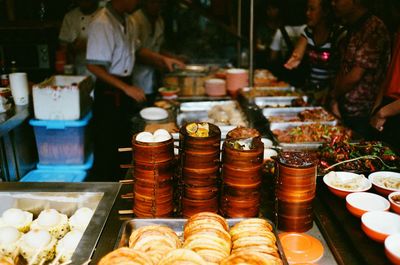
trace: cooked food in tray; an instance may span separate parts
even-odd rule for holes
[[[284,129],[277,129],[273,130],[274,135],[275,135],[280,143],[295,143],[318,142],[325,142],[330,140],[336,137],[340,137],[340,139],[345,140],[349,139],[351,136],[351,131],[343,126],[334,126],[316,123],[317,124],[309,124],[291,127]]]
[[[263,112],[266,114],[267,118],[270,122],[277,122],[275,123],[282,122],[324,122],[337,120],[334,116],[324,109],[322,108],[308,108],[300,111],[296,111],[296,108],[293,108],[293,111],[287,110],[289,111],[282,111],[281,113],[275,109],[269,113]]]
[[[112,265],[125,264],[128,260],[137,264],[152,264],[156,265],[185,264],[205,265],[208,264],[242,264],[238,261],[248,260],[252,262],[247,264],[274,264],[278,265],[283,264],[281,258],[277,245],[277,240],[271,224],[266,220],[257,218],[247,219],[238,222],[230,228],[227,220],[219,215],[208,212],[202,212],[194,215],[185,222],[182,233],[183,238],[181,242],[174,230],[164,225],[157,225],[157,220],[149,220],[150,225],[140,227],[132,231],[129,237],[129,249],[120,245],[120,247],[102,258],[99,265]],[[143,263],[150,258],[151,263]],[[265,263],[255,263],[261,261]],[[135,252],[130,253],[131,250]]]
[[[243,113],[238,105],[236,101],[220,102],[191,102],[185,103],[181,105],[181,112],[177,116],[177,125],[181,126],[186,123],[197,122],[207,122],[212,123],[220,127],[223,126],[246,126],[247,124]]]
[[[208,118],[209,116],[208,122],[212,123],[216,125],[227,125],[242,126],[246,126],[246,122],[245,122],[242,114],[236,103],[230,103],[228,104],[220,105],[216,105],[211,108],[208,112]]]
[[[55,265],[70,261],[75,250],[93,214],[93,210],[85,207],[77,210],[70,218],[54,209],[48,209],[41,211],[37,218],[33,220],[33,214],[27,211],[23,211],[17,208],[11,208],[3,212],[0,221],[0,258],[7,259],[14,261],[10,264],[24,264],[25,261],[32,265],[39,264],[46,264],[50,263]],[[0,264],[8,264],[6,262]]]
[[[252,97],[290,97],[297,96],[299,97],[303,95],[303,94],[296,91],[288,90],[282,90],[265,87],[259,88],[256,87],[248,91],[243,92],[245,96]]]
[[[378,141],[365,141],[354,143],[347,141],[341,141],[337,138],[333,138],[331,142],[323,144],[319,149],[320,160],[319,165],[320,172],[328,168],[337,171],[373,172],[375,171],[386,170],[400,169],[400,157],[395,154],[389,147]]]

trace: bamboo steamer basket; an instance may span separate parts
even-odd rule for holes
[[[185,184],[198,187],[212,186],[216,186],[217,184],[218,179],[219,175],[219,166],[216,166],[213,168],[197,169],[185,168],[182,170],[183,180]]]
[[[207,152],[211,153],[220,150],[221,132],[218,126],[213,124],[209,123],[209,137],[197,137],[189,136],[186,130],[186,124],[181,127],[179,131],[180,145],[180,153],[188,150],[192,152]]]
[[[275,191],[276,195],[275,211],[276,213],[278,228],[284,231],[301,232],[305,232],[312,228],[313,224],[313,211],[312,204],[315,197],[316,189],[316,182],[317,170],[316,161],[308,154],[300,152],[283,152],[276,159],[277,168],[276,172],[277,174]]]
[[[185,150],[182,154],[181,158],[182,162],[185,166],[185,168],[197,169],[201,169],[213,167],[218,166],[220,163],[220,151],[218,150],[211,152],[194,151],[190,150]]]
[[[144,162],[142,163],[160,163],[172,160],[174,159],[174,141],[172,137],[168,140],[163,142],[151,143],[145,143],[139,142],[135,140],[137,134],[134,134],[132,142],[132,147],[133,161],[136,163]]]
[[[217,196],[218,194],[218,188],[214,186],[200,187],[194,187],[187,185],[185,185],[184,190],[184,196],[189,199],[198,200],[206,200],[211,199]]]
[[[229,165],[233,166],[237,168],[246,168],[255,166],[263,164],[264,144],[260,141],[255,138],[253,141],[254,148],[249,150],[239,150],[235,149],[227,143],[238,139],[228,139],[224,142],[223,147],[223,151],[222,160],[224,165]]]
[[[165,76],[163,81],[164,87],[168,87],[179,88],[180,91],[179,96],[200,96],[205,95],[205,81],[207,78],[206,74],[200,73],[176,74],[172,73]]]
[[[190,217],[194,215],[195,214],[206,211],[209,212],[217,213],[218,211],[218,200],[217,196],[215,197],[210,199],[204,200],[195,200],[184,197],[182,199],[182,213],[185,218]]]

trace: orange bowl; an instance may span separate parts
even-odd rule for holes
[[[169,97],[177,95],[180,91],[180,89],[178,88],[172,88],[162,87],[158,89],[159,93],[164,97]]]
[[[389,194],[388,198],[391,205],[391,209],[395,212],[399,214],[400,214],[400,191],[396,192],[393,192]]]
[[[388,196],[391,193],[395,191],[400,191],[400,173],[388,171],[379,171],[371,174],[368,177],[374,188],[378,193],[384,196]]]
[[[361,219],[362,223],[362,229],[366,234],[370,238],[382,244],[388,236],[394,234],[400,233],[400,215],[393,213],[385,211],[372,211],[366,213],[362,215]]]
[[[383,197],[372,193],[364,192],[358,192],[350,194],[346,197],[346,207],[350,213],[359,218],[365,213],[371,211],[388,211],[390,207],[390,202]]]
[[[369,190],[371,188],[371,184],[369,180],[362,175],[357,174],[348,172],[339,171],[335,172],[336,171],[331,171],[322,178],[324,182],[332,193],[341,198],[345,198],[349,194],[355,192],[360,192]]]
[[[384,242],[385,249],[385,253],[388,258],[392,263],[396,265],[400,265],[400,233],[398,234],[394,234],[387,237]]]

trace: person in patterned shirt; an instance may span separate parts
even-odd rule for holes
[[[390,56],[390,39],[389,34],[383,22],[377,17],[371,14],[366,6],[365,0],[332,0],[332,6],[337,16],[342,19],[347,28],[348,32],[340,46],[340,64],[339,71],[334,81],[334,87],[331,93],[332,100],[331,107],[334,114],[342,118],[344,124],[363,136],[371,139],[373,132],[372,128],[369,124],[370,115],[381,84],[384,79]]]

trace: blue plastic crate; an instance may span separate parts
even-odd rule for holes
[[[82,120],[40,120],[32,119],[29,123],[34,127],[35,136],[39,158],[39,163],[42,165],[81,165],[85,163],[90,152],[90,148],[88,124],[92,116],[90,111]]]
[[[23,177],[20,181],[23,182],[83,182],[85,179],[87,175],[87,171],[77,170],[62,170],[56,171],[58,170],[44,169],[38,169],[31,171]]]
[[[79,165],[80,164],[74,165],[76,164],[69,165],[61,164],[49,165],[38,163],[37,165],[37,169],[47,170],[62,171],[68,171],[72,170],[77,171],[86,171],[91,169],[93,165],[94,159],[93,153],[91,153],[88,157],[87,161],[83,164]]]

